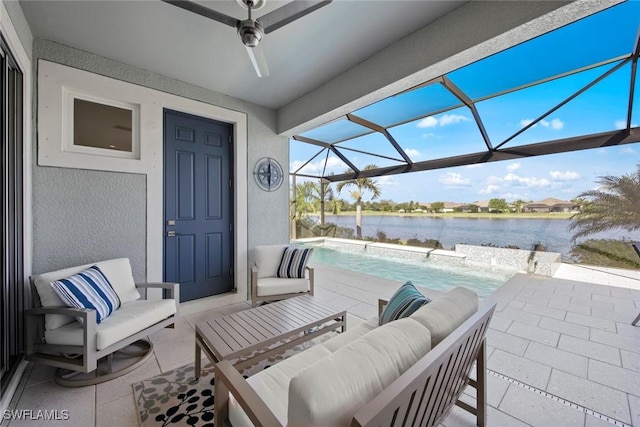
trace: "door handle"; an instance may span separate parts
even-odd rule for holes
[[[167,233],[167,237],[175,237],[177,235],[175,231],[168,231]]]

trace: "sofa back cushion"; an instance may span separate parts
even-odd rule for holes
[[[423,306],[409,316],[425,326],[431,332],[431,344],[435,347],[454,330],[478,310],[478,298],[476,293],[464,287],[457,287],[442,296]]]
[[[54,271],[37,275],[31,277],[32,282],[37,291],[40,303],[44,307],[66,307],[67,305],[54,291],[51,286],[51,282],[66,278],[85,270],[94,265],[98,266],[107,278],[118,296],[122,304],[139,299],[140,295],[136,287],[133,277],[130,263],[128,258],[118,258]],[[73,316],[57,315],[45,315],[45,329],[50,330],[55,329],[75,320]]]
[[[405,318],[381,326],[339,349],[311,365],[291,380],[288,395],[288,426],[340,427],[349,427],[356,412],[426,354],[432,348],[429,330],[412,319]]]
[[[285,248],[289,245],[282,244],[278,245],[274,245],[256,246],[254,250],[254,261],[258,271],[258,278],[271,277],[276,277],[283,253]]]

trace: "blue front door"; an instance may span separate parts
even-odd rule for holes
[[[164,115],[164,233],[164,281],[180,283],[181,301],[188,301],[231,291],[233,287],[233,224],[232,147],[232,125],[175,111],[165,110]]]

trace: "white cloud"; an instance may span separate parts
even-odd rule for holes
[[[438,182],[446,186],[457,187],[469,186],[470,184],[469,179],[465,178],[459,173],[448,172],[438,177]]]
[[[506,192],[508,193],[503,193],[498,196],[508,201],[522,200],[526,200],[530,197],[529,196],[525,194]]]
[[[487,187],[480,190],[479,193],[480,194],[492,194],[498,191],[501,188],[497,185],[488,185]]]
[[[550,185],[550,181],[545,178],[527,177],[521,177],[512,173],[508,173],[504,178],[504,181],[517,185],[529,187],[547,187]]]
[[[626,128],[626,120],[616,120],[614,123],[615,130],[616,129],[622,129]]]
[[[503,180],[502,178],[495,176],[489,176],[488,178],[487,176],[486,182],[489,184],[497,184],[502,182]]]
[[[634,155],[636,154],[636,150],[633,148],[629,146],[627,146],[621,148],[621,151],[623,154]]]
[[[510,164],[506,167],[509,172],[513,172],[517,170],[521,167],[521,163],[518,162]]]
[[[563,181],[572,180],[576,180],[580,178],[580,174],[578,172],[572,171],[560,172],[562,171],[550,171],[550,175],[552,179],[557,180],[565,180]]]
[[[432,116],[427,117],[423,119],[418,122],[417,127],[422,128],[433,128],[437,126],[445,126],[465,121],[471,121],[468,117],[462,115],[454,114],[445,114],[438,119]]]
[[[470,120],[468,117],[460,115],[452,114],[446,114],[441,117],[439,122],[440,126],[444,126]]]
[[[431,132],[426,132],[428,133],[422,133],[421,136],[423,138],[431,138],[436,136],[436,134]]]
[[[541,120],[537,123],[546,128],[550,128],[554,130],[561,130],[564,126],[564,122],[557,118],[555,118],[550,121],[545,120]],[[533,122],[533,119],[526,118],[528,119],[523,119],[519,122],[521,127],[523,128],[527,126]],[[535,127],[538,125],[536,124],[531,127]]]
[[[400,182],[397,176],[393,176],[392,175],[388,176],[382,176],[375,178],[376,182],[381,186],[396,186],[400,185]]]
[[[422,128],[430,128],[435,127],[438,125],[438,121],[435,117],[430,116],[423,119],[419,122],[418,121],[417,127]]]
[[[418,158],[422,155],[421,154],[417,149],[409,148],[404,148],[405,153],[411,158]]]
[[[340,159],[334,156],[330,156],[327,160],[325,173],[336,172],[336,173],[345,171],[347,167]],[[322,159],[315,162],[310,162],[299,172],[304,173],[318,175],[322,173],[323,169],[325,166],[325,161],[323,157]],[[290,163],[290,171],[293,172],[298,170],[305,162],[299,160],[295,160]]]
[[[521,127],[523,128],[527,126],[533,122],[533,119],[523,119],[519,121]],[[537,126],[538,125],[534,125],[533,127]]]
[[[465,168],[472,169],[482,168],[485,165],[481,164],[469,164],[471,165],[466,165]]]
[[[620,120],[616,120],[614,123],[615,130],[616,129],[625,129],[627,124],[627,121],[622,119]],[[632,122],[631,127],[638,127],[638,124]]]

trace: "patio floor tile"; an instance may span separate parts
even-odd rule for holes
[[[502,317],[498,314],[494,314],[491,320],[489,327],[496,330],[500,331],[505,332],[513,322],[511,319],[507,319]]]
[[[591,315],[591,307],[581,305],[563,301],[555,300],[551,300],[549,303],[549,307],[559,309],[584,315]]]
[[[611,320],[603,319],[595,317],[569,312],[566,316],[565,320],[574,323],[579,324],[593,328],[596,328],[612,332],[616,332],[615,322]]]
[[[640,397],[632,395],[628,395],[629,404],[631,412],[632,424],[635,426],[640,426]]]
[[[632,372],[628,370],[601,362],[595,360],[589,361],[588,379],[599,383],[640,397],[640,373]]]
[[[51,411],[56,410],[60,411],[67,410],[69,416],[68,420],[58,420],[46,421],[46,426],[90,426],[94,425],[96,401],[96,390],[94,386],[85,387],[69,388],[59,386],[52,381],[47,382],[25,388],[15,410],[46,410]],[[28,420],[12,420],[9,425],[12,427],[43,425],[42,421]]]
[[[560,334],[556,332],[514,321],[507,331],[507,333],[526,339],[543,344],[553,347],[556,347],[560,336]]]
[[[529,341],[522,338],[492,329],[487,330],[487,344],[490,346],[522,356],[527,348]]]
[[[572,353],[554,348],[539,343],[531,342],[524,355],[524,357],[551,367],[556,368],[583,378],[587,378],[588,368],[588,358]]]
[[[611,333],[595,329],[591,330],[590,340],[599,343],[617,347],[631,352],[640,353],[640,339],[636,339],[631,337],[623,336],[615,333]]]
[[[96,390],[95,394],[97,401],[104,403],[110,402],[118,398],[131,394],[132,390],[130,385],[134,382],[141,381],[154,376],[158,375],[162,372],[159,367],[155,357],[152,357],[141,366],[129,373],[110,381],[99,384],[95,386]],[[188,347],[190,351],[192,346]]]
[[[565,335],[561,335],[558,345],[558,349],[564,350],[593,359],[599,360],[605,362],[616,365],[621,366],[619,350],[613,347],[585,340]]]
[[[569,407],[543,396],[515,385],[511,385],[498,409],[510,414],[515,414],[519,419],[530,425],[539,427],[562,426],[580,426],[584,425],[585,419],[585,414],[575,409]]]
[[[138,425],[138,416],[134,402],[134,397],[132,392],[130,394],[119,398],[105,404],[96,405],[96,427],[130,426],[134,426]]]
[[[565,310],[556,309],[556,308],[545,307],[533,304],[526,304],[523,308],[524,312],[532,313],[541,315],[541,316],[553,318],[560,320],[564,320],[567,313]]]
[[[620,421],[627,423],[631,421],[628,402],[626,393],[564,372],[559,370],[554,369],[551,374],[551,378],[547,390],[548,392],[611,417]]]
[[[488,407],[487,412],[487,426],[506,427],[525,427],[530,425],[518,419],[499,410],[492,407]]]
[[[532,313],[528,313],[520,311],[510,308],[505,308],[505,309],[497,313],[504,318],[512,320],[516,320],[520,322],[529,324],[535,327],[540,322],[541,316],[537,314]]]
[[[592,300],[590,296],[575,296],[571,298],[570,302],[576,304],[588,306],[594,308],[598,308],[609,311],[613,311],[613,304],[609,302],[598,301]]]
[[[630,369],[635,371],[640,372],[640,357],[637,353],[631,352],[625,350],[621,350],[622,366],[627,369]]]
[[[590,328],[586,326],[580,325],[574,323],[544,317],[546,318],[542,318],[538,326],[542,328],[558,332],[564,334],[583,339],[588,340],[590,335]]]
[[[551,368],[534,361],[529,360],[500,350],[496,350],[488,361],[487,367],[492,370],[537,388],[545,389],[549,380]]]

